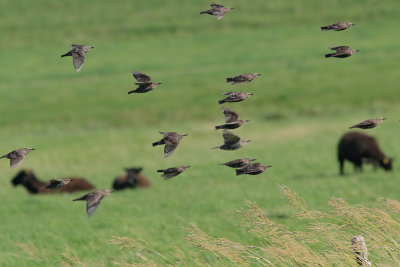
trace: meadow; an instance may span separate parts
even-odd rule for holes
[[[396,158],[400,155],[399,132],[399,54],[398,16],[400,1],[365,0],[356,2],[347,0],[322,1],[314,0],[293,2],[288,0],[223,1],[223,5],[235,7],[222,21],[198,13],[208,8],[210,2],[176,0],[98,1],[22,1],[0,0],[0,59],[0,147],[3,154],[21,147],[36,147],[17,171],[9,169],[7,160],[0,160],[1,225],[0,266],[57,266],[66,259],[61,255],[75,255],[87,266],[110,266],[117,262],[133,263],[139,259],[136,253],[119,249],[108,241],[114,236],[124,236],[142,240],[148,247],[174,258],[177,252],[198,255],[199,250],[185,242],[182,227],[193,224],[208,234],[251,245],[257,241],[252,235],[236,228],[240,221],[236,211],[244,208],[248,200],[253,201],[271,218],[293,230],[301,230],[307,227],[293,218],[293,209],[285,200],[278,185],[286,185],[301,195],[312,209],[327,210],[330,197],[340,197],[351,203],[375,206],[379,197],[398,199],[400,165],[395,158],[393,172],[374,171],[366,165],[362,174],[354,173],[350,164],[345,165],[347,176],[340,176],[336,156],[336,144],[349,126],[367,118],[388,117],[387,121],[367,133],[375,136],[385,154]],[[10,181],[20,168],[32,168],[41,180],[75,175],[86,178],[100,189],[110,188],[113,179],[129,166],[143,166],[143,172],[152,182],[151,189],[116,192],[106,198],[93,216],[87,219],[84,204],[70,201],[83,194],[29,195],[23,187],[13,188]],[[222,143],[222,135],[213,128],[224,121],[218,104],[222,91],[241,90],[256,94],[242,103],[225,104],[250,122],[234,132],[253,141],[237,151],[211,150]],[[217,164],[241,157],[252,157],[273,167],[261,175],[235,177],[234,170]],[[152,148],[151,143],[160,139],[159,131],[175,131],[189,134],[170,158],[163,160],[161,147]],[[127,95],[134,87],[131,70],[140,70],[163,84],[147,94]],[[73,43],[93,46],[80,73],[75,72],[70,58],[59,58]],[[361,51],[347,59],[323,58],[329,46],[348,45]],[[226,77],[257,71],[263,75],[250,83],[232,87],[224,81]],[[190,169],[172,180],[164,181],[155,170],[178,165],[192,165]],[[344,32],[321,32],[319,27],[342,20],[358,24]],[[212,267],[216,260],[213,255],[200,254]],[[159,265],[167,264],[160,259]]]

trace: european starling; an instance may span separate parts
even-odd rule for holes
[[[157,172],[163,172],[162,178],[163,177],[165,181],[166,180],[170,179],[178,175],[184,171],[191,166],[180,166],[178,167],[173,167],[163,170],[157,170]]]
[[[78,72],[81,70],[82,66],[84,63],[86,57],[86,53],[93,48],[95,48],[93,46],[89,46],[77,45],[73,44],[72,47],[72,48],[68,53],[61,55],[61,57],[70,56],[74,57],[73,58],[73,64],[75,68],[77,71]]]
[[[250,140],[244,140],[242,139],[238,136],[226,130],[224,130],[223,134],[224,144],[220,146],[212,148],[214,149],[218,148],[222,150],[234,150],[238,149],[248,142],[250,142]]]
[[[152,144],[154,148],[154,146],[161,145],[165,144],[164,151],[164,158],[167,158],[172,154],[179,144],[180,140],[185,136],[187,136],[187,134],[181,134],[174,132],[160,132],[160,134],[163,134],[163,138],[159,141]]]
[[[236,169],[236,175],[240,175],[244,174],[255,175],[259,174],[263,172],[268,168],[273,167],[270,165],[263,165],[260,163],[254,163],[245,166],[239,169]]]
[[[218,164],[220,165],[229,166],[227,167],[236,168],[240,168],[245,166],[249,164],[256,159],[246,158],[241,158],[243,159],[238,159],[234,160],[224,163]]]
[[[153,82],[151,81],[151,77],[145,74],[135,71],[132,72],[132,73],[134,77],[137,81],[135,84],[139,86],[138,88],[129,92],[128,93],[128,94],[135,93],[143,93],[148,92],[152,90],[162,83]]]
[[[219,20],[223,19],[226,13],[235,8],[225,7],[222,5],[217,4],[213,2],[210,6],[211,6],[211,9],[201,12],[199,13],[202,14],[208,14],[212,15],[218,19]]]
[[[342,31],[349,28],[355,24],[348,22],[336,22],[336,23],[326,26],[321,27],[321,30],[324,31],[331,30],[338,31]]]
[[[221,100],[218,101],[219,104],[222,104],[226,102],[240,102],[252,95],[253,95],[252,93],[236,92],[224,92],[223,95],[227,95],[227,97],[225,99]]]
[[[238,128],[244,124],[245,123],[249,121],[250,120],[239,120],[239,115],[233,111],[227,108],[222,106],[221,109],[222,109],[225,116],[225,124],[219,126],[215,126],[215,130],[222,129],[234,129]]]
[[[10,159],[10,167],[13,169],[17,168],[23,161],[26,156],[30,151],[35,150],[34,148],[24,148],[16,150],[15,150],[1,157],[0,158],[5,158]]]
[[[57,189],[66,185],[69,183],[70,183],[71,179],[50,179],[50,184],[47,185],[41,188],[42,189],[46,188],[47,189]]]
[[[353,128],[368,129],[374,128],[384,121],[387,118],[377,118],[373,119],[368,119],[361,122],[350,127],[349,128],[351,129]]]
[[[348,57],[359,51],[360,50],[351,49],[347,46],[338,46],[337,47],[333,47],[329,48],[332,50],[336,50],[336,52],[328,54],[325,54],[326,59],[327,58],[331,57],[344,58]]]
[[[84,195],[84,196],[81,197],[73,200],[74,201],[79,201],[81,200],[86,201],[86,211],[89,218],[92,216],[92,215],[96,210],[100,204],[103,198],[113,192],[112,190],[97,190]]]
[[[244,74],[229,78],[226,78],[227,83],[232,83],[232,85],[235,84],[247,82],[253,81],[252,80],[261,75],[262,74],[256,73],[250,73],[248,74]]]

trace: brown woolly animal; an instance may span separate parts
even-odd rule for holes
[[[378,144],[376,140],[372,137],[363,133],[357,132],[349,132],[342,137],[338,145],[338,158],[340,165],[340,174],[343,175],[344,173],[344,162],[346,159],[352,162],[354,165],[355,172],[362,171],[362,162],[372,163],[375,171],[378,165],[387,171],[392,170],[392,163],[393,159],[386,156],[383,153],[380,149]]]
[[[12,183],[15,187],[20,184],[24,186],[30,194],[45,193],[45,194],[50,193],[67,192],[69,193],[77,191],[83,191],[92,190],[96,188],[94,186],[84,179],[80,178],[68,178],[72,180],[66,185],[56,190],[51,190],[44,188],[50,182],[45,182],[38,180],[32,170],[22,170],[13,178]]]
[[[114,181],[113,184],[113,189],[117,190],[121,190],[127,188],[144,187],[146,188],[151,186],[151,184],[149,180],[144,176],[139,173],[143,170],[140,166],[139,168],[125,168],[126,174],[122,176],[117,177]]]

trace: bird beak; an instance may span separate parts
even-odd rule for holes
[[[388,118],[383,118],[383,120],[386,120]]]
[[[91,48],[95,48],[93,45]]]
[[[31,148],[31,150],[36,150],[33,148]]]
[[[266,168],[272,167],[272,165],[264,165],[264,167],[268,167]]]
[[[263,74],[258,73],[258,76],[261,76]]]
[[[187,168],[190,168],[192,166],[187,166]]]
[[[248,94],[251,95],[255,95],[252,93]]]
[[[231,8],[231,10],[235,9],[236,8]]]
[[[355,26],[357,24],[352,23],[352,26]]]
[[[189,134],[183,134],[183,136],[187,136]]]
[[[163,83],[159,83],[157,84],[161,84]]]
[[[361,51],[357,49],[356,52],[357,52]]]
[[[247,142],[251,142],[251,140],[246,140]]]
[[[249,122],[251,120],[246,120],[244,121]]]

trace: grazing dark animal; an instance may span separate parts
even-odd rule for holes
[[[28,191],[28,192],[32,194],[43,193],[48,194],[46,193],[71,192],[92,190],[96,188],[84,179],[80,178],[68,178],[71,180],[66,186],[62,187],[57,190],[50,190],[43,187],[48,186],[48,182],[43,182],[37,179],[35,175],[32,170],[22,170],[12,179],[12,183],[15,187],[20,184],[24,186]]]
[[[125,168],[126,174],[118,177],[114,180],[113,185],[113,189],[117,190],[121,190],[127,188],[145,187],[146,188],[151,186],[151,184],[149,180],[144,176],[139,173],[143,170],[140,166],[139,168]]]
[[[378,144],[376,140],[372,137],[363,133],[357,132],[349,132],[342,137],[338,145],[338,158],[340,165],[340,174],[343,175],[344,173],[344,162],[346,159],[353,162],[355,171],[362,171],[362,162],[368,162],[373,164],[375,171],[378,165],[386,170],[392,170],[392,159],[384,155],[380,149]]]

